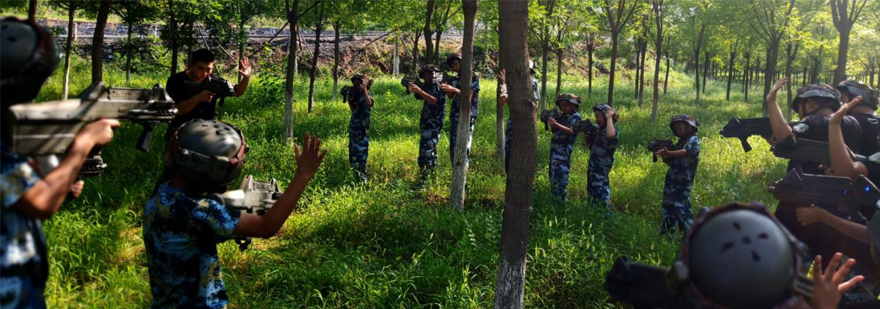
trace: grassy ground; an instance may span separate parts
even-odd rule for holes
[[[319,307],[447,307],[452,308],[491,307],[495,281],[505,177],[495,151],[494,80],[483,79],[480,116],[475,132],[469,194],[464,213],[451,210],[446,206],[450,176],[446,130],[439,145],[441,165],[435,181],[424,193],[410,190],[417,176],[417,156],[419,103],[404,94],[396,79],[379,77],[373,88],[377,104],[373,111],[369,164],[370,182],[366,185],[350,182],[347,155],[348,107],[331,97],[332,82],[319,81],[315,112],[306,114],[306,82],[297,83],[294,132],[301,138],[307,130],[323,138],[330,153],[300,203],[300,210],[290,218],[279,236],[269,240],[256,240],[249,250],[241,253],[233,242],[219,246],[232,308]],[[588,152],[582,144],[575,146],[568,204],[562,207],[551,202],[547,177],[550,133],[539,130],[539,161],[532,215],[525,300],[527,307],[617,307],[603,290],[604,275],[615,258],[624,253],[639,261],[654,264],[669,264],[675,256],[676,242],[658,236],[663,181],[667,166],[652,162],[644,143],[653,138],[672,138],[667,121],[673,114],[691,113],[702,121],[700,132],[703,150],[692,199],[695,206],[711,206],[730,201],[758,201],[775,205],[765,186],[783,176],[783,161],[771,155],[765,142],[753,138],[754,151],[744,154],[737,140],[723,139],[717,133],[730,116],[751,117],[760,115],[760,100],[744,103],[740,94],[725,102],[722,82],[711,81],[702,105],[694,106],[691,80],[685,75],[673,72],[668,94],[662,96],[658,124],[650,124],[650,89],[644,107],[637,107],[630,84],[619,81],[614,104],[620,115],[620,145],[611,177],[613,206],[619,211],[610,219],[584,204]],[[110,167],[101,177],[89,179],[82,198],[64,205],[60,212],[45,223],[49,248],[51,272],[47,296],[50,307],[88,307],[111,308],[146,306],[151,299],[141,229],[141,213],[160,168],[161,138],[157,138],[150,153],[137,152],[133,146],[140,127],[126,123],[103,154]],[[285,187],[294,173],[293,151],[283,137],[283,84],[268,72],[260,72],[247,94],[219,109],[219,117],[242,128],[252,148],[244,172],[261,178],[276,177]],[[605,99],[605,86],[599,78],[590,97],[583,80],[567,76],[562,89],[586,97],[585,117],[592,117],[588,107]],[[74,69],[72,94],[83,90],[88,82],[87,63],[78,60]],[[131,86],[146,87],[165,81],[164,72],[136,75]],[[61,74],[57,74],[41,94],[40,101],[60,97]],[[111,64],[104,73],[109,85],[124,86],[124,74]]]

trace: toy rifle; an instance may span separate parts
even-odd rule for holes
[[[669,268],[630,262],[627,256],[621,256],[614,263],[611,269],[606,276],[605,288],[610,296],[615,300],[633,305],[636,309],[643,308],[694,308],[687,299],[679,295],[675,295],[670,288],[668,277],[674,277]]]
[[[73,142],[76,135],[87,123],[100,119],[108,118],[134,122],[143,126],[143,130],[136,144],[136,149],[147,152],[149,148],[155,127],[160,123],[169,123],[177,114],[177,109],[172,100],[158,84],[151,89],[115,88],[106,87],[102,82],[97,82],[84,91],[78,99],[73,99],[30,104],[13,105],[5,115],[3,123],[6,140],[11,141],[10,153],[33,157],[64,154]],[[82,176],[99,175],[106,167],[100,155],[100,148],[94,148],[80,171]],[[50,166],[43,173],[47,173],[56,166]]]
[[[830,152],[830,144],[826,142],[812,140],[800,138],[796,139],[792,136],[790,136],[784,140],[777,142],[776,145],[772,146],[771,150],[776,157],[800,161],[806,161],[830,165],[831,161]],[[851,157],[853,156],[852,151],[846,148]]]
[[[550,118],[556,119],[557,122],[561,122],[564,118],[564,115],[556,109],[555,108],[553,109],[549,109],[542,111],[540,116],[539,119],[543,122],[545,127],[545,131],[550,129],[549,128],[549,124],[548,122]]]
[[[779,200],[792,201],[807,204],[814,204],[826,208],[830,205],[836,205],[837,209],[827,209],[834,211],[838,210],[848,213],[861,212],[866,218],[871,218],[878,207],[877,203],[880,198],[880,192],[874,184],[862,174],[854,181],[847,177],[808,174],[804,174],[800,168],[795,168],[788,172],[785,177],[769,187],[769,191]]]
[[[653,162],[657,162],[657,157],[656,152],[662,149],[675,150],[675,145],[672,140],[666,139],[665,140],[661,139],[654,139],[647,143],[647,148],[651,153],[653,157]],[[665,158],[664,161],[668,166],[672,162],[671,158]]]
[[[218,103],[219,106],[223,107],[226,97],[235,95],[234,85],[222,78],[212,75],[201,82],[184,81],[184,86],[189,90],[187,91],[189,98],[197,95],[203,91],[210,91],[213,95],[212,103]]]
[[[228,191],[220,195],[220,199],[224,202],[225,206],[234,209],[262,216],[269,210],[282,195],[276,180],[273,178],[268,181],[264,182],[254,180],[253,175],[247,175],[242,182],[238,189]],[[240,250],[245,251],[251,242],[251,237],[238,237],[234,240],[239,244]]]
[[[748,137],[755,135],[767,137],[772,136],[773,132],[769,118],[765,117],[763,118],[757,118],[743,119],[731,118],[719,133],[723,136],[730,138],[736,138],[740,139],[743,148],[746,153],[753,149],[747,141]]]

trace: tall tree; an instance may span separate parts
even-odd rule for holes
[[[97,17],[92,43],[91,83],[95,83],[103,80],[103,42],[105,29],[110,11],[111,1],[109,0],[101,0],[98,10]]]
[[[461,22],[461,14],[459,14],[462,9],[461,2],[457,0],[439,0],[435,8],[435,13],[432,20],[435,36],[435,41],[433,55],[433,59],[426,59],[426,63],[434,63],[438,62],[440,55],[440,46],[442,35],[448,29],[449,24]]]
[[[36,20],[36,15],[38,3],[38,0],[29,0],[28,13],[28,19],[35,20]]]
[[[73,47],[76,37],[76,24],[74,20],[77,11],[80,7],[81,2],[76,0],[69,1],[54,1],[49,3],[55,7],[66,11],[68,15],[68,20],[67,35],[65,49],[65,57],[62,97],[64,100],[68,99],[69,93],[69,88],[70,70],[72,58],[71,58]]]
[[[462,56],[460,74],[461,85],[460,98],[460,114],[461,119],[457,128],[458,136],[454,150],[454,159],[452,169],[452,180],[450,198],[450,206],[458,210],[463,210],[465,198],[465,186],[467,181],[468,163],[468,152],[467,147],[471,142],[472,135],[470,131],[471,97],[476,94],[470,86],[470,80],[474,73],[473,68],[473,50],[475,26],[475,18],[478,8],[478,0],[462,0],[464,19],[464,28],[462,48]]]
[[[287,65],[285,87],[285,115],[284,119],[285,125],[285,135],[288,139],[293,137],[293,91],[296,67],[297,43],[297,36],[298,22],[302,17],[321,3],[321,0],[316,0],[302,10],[300,10],[300,4],[301,0],[285,0],[285,13],[288,23],[292,29],[288,39],[288,46]]]
[[[853,26],[857,21],[862,10],[867,2],[867,0],[830,0],[833,22],[839,34],[839,40],[837,66],[834,75],[833,84],[837,84],[846,79],[847,58],[848,54],[850,34]]]
[[[763,98],[767,95],[773,82],[773,78],[776,73],[780,42],[787,30],[790,22],[795,0],[766,0],[752,3],[752,7],[757,23],[749,23],[755,33],[765,41],[767,47],[767,51],[765,55],[764,85]],[[766,100],[762,100],[763,114],[767,115],[767,107]],[[781,16],[779,12],[784,12]]]
[[[143,24],[150,22],[154,19],[158,10],[153,3],[145,0],[134,0],[132,1],[120,1],[111,7],[112,12],[121,18],[123,22],[127,27],[127,39],[124,48],[126,60],[125,70],[127,84],[131,82],[132,59],[134,52],[138,47],[133,38],[135,33],[143,34]]]
[[[502,67],[506,68],[506,77],[509,87],[509,105],[513,126],[513,134],[512,147],[518,150],[511,153],[509,172],[506,183],[498,272],[495,288],[494,301],[494,309],[518,309],[523,307],[526,266],[526,256],[529,238],[529,220],[535,173],[537,141],[535,118],[536,107],[531,100],[531,85],[528,67],[528,46],[529,10],[528,3],[524,1],[499,1],[499,50],[503,52]]]
[[[428,63],[432,62],[433,55],[432,54],[433,50],[432,41],[433,31],[431,28],[432,23],[431,23],[436,2],[436,0],[428,0],[426,9],[425,14],[424,39],[425,43],[425,62]]]
[[[610,65],[611,65],[609,77],[607,104],[613,106],[613,95],[616,67],[616,61],[618,56],[619,38],[621,32],[623,31],[636,9],[641,3],[637,0],[617,0],[615,5],[612,0],[604,0],[604,4],[598,13],[605,17],[608,21],[608,28],[603,30],[611,33],[612,45]]]
[[[318,61],[320,54],[320,40],[322,31],[326,20],[325,7],[326,1],[322,1],[315,15],[314,24],[315,40],[313,57],[311,65],[308,100],[308,112],[311,113],[313,109],[314,101],[314,90],[318,69]]]

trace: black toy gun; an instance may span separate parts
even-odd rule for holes
[[[408,88],[412,84],[417,84],[418,82],[417,78],[408,76],[404,76],[401,81],[401,84],[404,88],[407,95],[411,94]]]
[[[108,88],[101,81],[94,84],[83,92],[78,99],[45,102],[36,104],[28,104],[12,105],[4,116],[3,123],[6,139],[11,142],[10,153],[33,157],[64,154],[73,142],[76,135],[87,123],[104,118],[135,122],[143,126],[143,130],[136,144],[137,149],[146,152],[149,148],[155,127],[160,123],[168,123],[176,116],[178,111],[172,100],[158,84],[151,89]],[[81,175],[99,175],[106,166],[100,156],[100,148],[92,150],[81,171]],[[43,172],[48,173],[54,166]]]
[[[589,140],[594,140],[596,134],[599,130],[598,125],[594,124],[589,120],[585,119],[572,126],[572,129],[575,133],[575,135],[582,133],[586,134]]]
[[[666,139],[667,140],[659,139],[654,139],[648,142],[647,147],[648,151],[650,151],[653,157],[653,162],[657,162],[657,157],[656,152],[662,149],[675,150],[675,145],[672,140]],[[669,164],[671,163],[671,159],[669,158],[664,159],[664,163]]]
[[[235,92],[234,85],[222,78],[211,75],[201,82],[184,81],[184,85],[189,91],[190,97],[197,95],[203,91],[210,91],[213,95],[212,102],[217,102],[220,106],[224,106],[225,98],[230,96],[234,96]]]
[[[268,181],[264,182],[254,180],[253,175],[247,175],[242,182],[238,189],[228,191],[220,195],[220,199],[224,202],[225,206],[234,209],[262,216],[269,210],[282,195],[276,180],[273,178]],[[243,238],[236,238],[235,240],[239,245],[241,251],[246,250],[251,241],[248,236]]]
[[[746,153],[753,149],[747,141],[748,137],[755,135],[765,137],[772,136],[773,132],[769,118],[765,117],[763,118],[755,118],[743,119],[731,118],[719,133],[723,136],[730,138],[736,138],[740,139],[743,148]],[[790,125],[794,125],[791,122]]]
[[[565,116],[555,108],[554,109],[550,109],[542,111],[540,116],[540,120],[544,123],[545,127],[545,130],[549,130],[549,124],[548,122],[550,118],[554,118],[557,122],[561,122]]]
[[[675,296],[668,282],[675,280],[666,278],[674,277],[670,268],[630,262],[627,256],[621,256],[614,263],[611,270],[606,276],[605,287],[610,296],[617,301],[631,304],[635,308],[695,308],[683,296]]]
[[[342,103],[346,103],[347,99],[353,90],[353,87],[346,85],[340,89],[340,94],[342,97]]]
[[[830,152],[830,144],[826,142],[812,140],[800,138],[795,139],[793,135],[782,141],[777,142],[776,145],[772,146],[771,150],[776,157],[800,161],[806,161],[830,165],[831,161]],[[846,148],[851,157],[853,156],[852,151]]]
[[[792,201],[796,202],[814,204],[824,207],[828,205],[836,205],[838,210],[848,213],[859,212],[868,218],[872,217],[878,206],[877,202],[880,198],[880,192],[874,184],[862,174],[854,181],[847,177],[808,174],[804,174],[800,168],[795,168],[788,172],[785,177],[769,187],[769,192],[779,200]]]

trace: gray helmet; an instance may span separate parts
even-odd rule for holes
[[[674,134],[674,124],[677,122],[684,122],[693,128],[695,133],[698,132],[698,127],[700,123],[697,119],[691,116],[689,116],[685,114],[681,114],[672,117],[670,123],[670,128],[673,132]]]
[[[614,111],[614,109],[610,106],[606,104],[598,104],[594,106],[593,107],[593,111],[598,111],[602,113],[604,115],[609,111]],[[618,123],[619,115],[615,113],[612,118],[612,119],[615,124]]]
[[[732,203],[714,209],[702,214],[686,236],[676,266],[686,278],[675,278],[680,282],[685,282],[691,299],[703,305],[711,304],[729,308],[772,308],[794,297],[810,297],[812,283],[805,275],[801,267],[806,247],[795,239],[763,206]]]
[[[22,21],[14,17],[8,17],[0,21],[0,101],[5,106],[32,101],[37,95],[44,83],[57,67],[60,62],[59,48],[48,31],[31,20]]]
[[[166,162],[166,166],[175,168],[185,178],[194,183],[202,184],[211,191],[224,192],[227,186],[236,181],[243,167],[248,147],[240,130],[232,125],[212,120],[194,119],[184,124],[175,132],[169,147],[169,157]]]
[[[562,93],[557,96],[555,101],[558,105],[559,102],[564,102],[572,104],[578,107],[580,106],[581,100],[577,95],[566,93]]]
[[[802,102],[809,98],[817,98],[830,103],[826,106],[836,112],[840,107],[840,93],[835,89],[825,84],[811,84],[799,88],[795,97],[790,104],[790,108],[795,112],[799,112],[798,107]]]
[[[462,59],[462,57],[460,53],[454,53],[447,56],[446,60],[446,64],[449,65],[455,60],[457,60],[461,61]]]
[[[435,65],[431,64],[429,64],[424,66],[420,69],[419,74],[420,76],[426,72],[439,72],[441,71],[440,68]]]
[[[849,93],[853,98],[861,96],[863,100],[861,104],[870,106],[875,111],[878,107],[878,90],[874,89],[868,85],[859,81],[851,80],[843,81],[835,87],[840,93]]]

